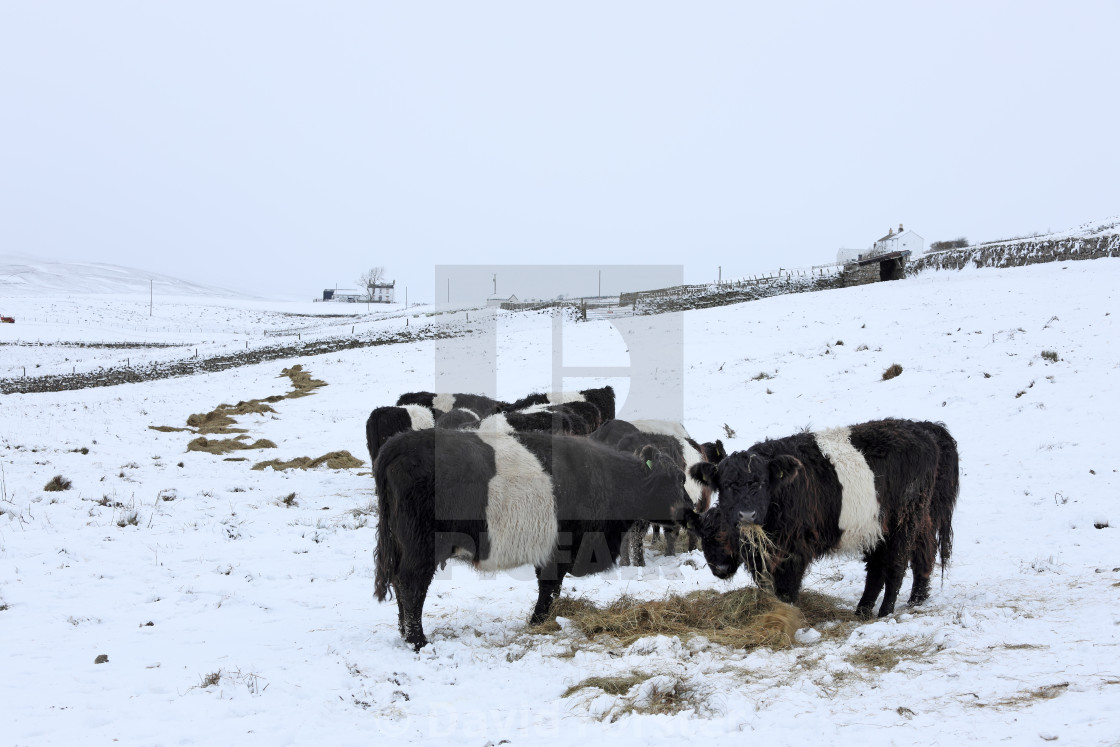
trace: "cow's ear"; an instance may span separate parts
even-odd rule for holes
[[[656,462],[660,455],[659,451],[651,445],[646,444],[641,450],[639,456],[648,469],[652,470],[653,466]]]
[[[689,474],[693,480],[701,484],[714,488],[718,490],[718,469],[716,465],[708,462],[699,462],[692,465],[689,470]]]
[[[700,530],[700,521],[701,515],[692,509],[687,509],[682,523],[686,530],[694,533],[699,534]]]
[[[721,440],[717,439],[715,443],[715,456],[717,462],[723,459],[727,456],[724,445],[723,445]]]
[[[771,459],[769,465],[771,483],[775,485],[782,485],[787,483],[797,476],[803,468],[802,462],[792,455],[778,455]]]

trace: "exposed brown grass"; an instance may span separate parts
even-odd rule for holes
[[[1002,699],[993,703],[975,703],[976,707],[1019,708],[1030,705],[1038,701],[1053,699],[1065,692],[1070,685],[1069,681],[1022,691],[1014,695]]]
[[[211,440],[201,436],[188,443],[187,451],[199,451],[219,455],[223,455],[238,450],[276,448],[276,443],[266,439],[260,439],[250,444],[240,440],[232,439],[217,439]]]
[[[354,457],[346,450],[329,453],[317,458],[301,457],[286,461],[277,459],[261,462],[253,465],[252,470],[263,470],[270,467],[275,470],[298,469],[312,469],[325,465],[330,469],[349,469],[364,466],[365,462]]]
[[[561,697],[566,698],[581,690],[588,688],[597,688],[610,695],[624,695],[634,686],[649,679],[650,675],[634,672],[629,675],[610,677],[590,677],[568,688]]]
[[[901,645],[889,642],[861,647],[857,652],[845,657],[846,661],[854,666],[868,670],[890,671],[903,660],[917,660],[927,658],[932,646],[925,642],[909,645]]]
[[[896,363],[886,369],[882,375],[882,380],[890,380],[900,375],[903,371],[902,366]]]
[[[55,492],[69,490],[72,486],[72,482],[68,479],[60,475],[57,475],[47,482],[43,489],[46,491]]]
[[[608,634],[625,646],[643,637],[661,634],[685,639],[702,634],[712,642],[737,648],[752,648],[760,646],[785,647],[790,646],[795,632],[804,625],[803,615],[797,608],[783,603],[754,587],[722,593],[709,590],[699,590],[683,596],[674,594],[658,600],[642,601],[625,594],[603,609],[584,599],[561,597],[554,603],[550,617],[541,627],[556,626],[555,617],[569,618],[588,639]]]

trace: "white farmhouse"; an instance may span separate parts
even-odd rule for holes
[[[896,233],[892,228],[885,236],[875,242],[872,250],[868,256],[876,256],[896,252],[907,251],[914,255],[920,255],[924,250],[924,239],[913,231],[905,231],[901,222]]]

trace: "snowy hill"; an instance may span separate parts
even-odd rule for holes
[[[433,584],[423,613],[431,645],[415,654],[399,639],[396,604],[372,599],[375,498],[368,469],[252,469],[257,462],[346,451],[363,457],[365,417],[403,392],[432,387],[439,341],[429,340],[294,357],[190,376],[94,389],[0,396],[0,691],[8,743],[19,744],[132,743],[252,743],[570,745],[574,739],[627,747],[681,739],[785,745],[812,742],[943,745],[1008,743],[1113,744],[1120,736],[1120,512],[1120,471],[1114,434],[1120,408],[1113,386],[1120,367],[1120,258],[926,274],[903,281],[785,296],[684,313],[685,425],[698,441],[721,437],[731,452],[768,437],[892,416],[944,421],[959,442],[963,465],[953,561],[926,606],[859,624],[821,624],[789,648],[736,650],[701,639],[645,638],[628,647],[566,629],[545,633],[525,626],[537,592],[531,567],[485,577],[452,562]],[[748,586],[745,575],[718,582],[697,552],[672,558],[650,548],[647,566],[565,581],[564,594],[597,602]],[[506,399],[551,385],[552,323],[545,315],[498,315],[498,393]],[[230,403],[272,396],[271,405],[234,416],[244,434],[207,436],[259,445],[227,456],[189,448],[188,417]],[[563,324],[566,365],[626,365],[626,344],[607,320]],[[837,557],[813,565],[804,589],[833,595],[851,609],[861,594],[865,572],[859,558]],[[296,363],[325,384],[308,396],[281,400],[293,383],[280,372]],[[45,344],[45,367],[71,369],[75,352],[69,343]],[[93,346],[79,351],[88,366],[116,360],[116,350]],[[593,677],[632,678],[634,685],[612,693],[587,682]],[[232,304],[225,324],[243,326],[252,315]],[[56,474],[73,482],[67,491],[43,489]],[[673,696],[650,701],[653,684]],[[902,375],[882,380],[892,363]]]
[[[163,296],[183,296],[246,297],[246,294],[216,286],[202,285],[160,274],[132,268],[100,263],[76,263],[48,262],[13,256],[0,256],[0,297],[36,295],[111,294],[146,295],[153,291]]]

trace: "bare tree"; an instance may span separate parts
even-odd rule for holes
[[[385,275],[385,266],[375,266],[366,271],[359,277],[357,281],[360,287],[366,288],[369,296],[372,297],[374,287],[383,282]]]

